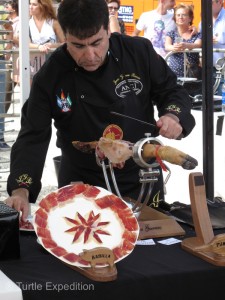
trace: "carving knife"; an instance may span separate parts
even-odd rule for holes
[[[111,111],[110,113],[118,116],[130,119],[134,121],[136,121],[143,124],[153,127],[157,130],[159,130],[157,126],[153,124],[147,122],[134,118],[127,115],[122,114],[117,112]]]
[[[117,112],[112,111],[109,113],[122,117],[127,118],[134,121],[144,124],[149,126],[154,127],[155,131],[158,132],[159,132],[159,128],[155,125],[151,123],[146,122],[139,119],[134,118],[130,116],[122,114]],[[185,136],[182,133],[181,134],[177,139],[178,140],[182,139]]]

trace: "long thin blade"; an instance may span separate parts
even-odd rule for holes
[[[156,125],[140,120],[123,114],[117,112],[111,111],[110,113],[118,116],[130,119],[146,125],[156,128]]]

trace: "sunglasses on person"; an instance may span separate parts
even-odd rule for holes
[[[187,17],[189,15],[185,14],[176,14],[177,17]]]
[[[118,11],[119,8],[118,7],[108,6],[108,8],[111,12],[113,10]]]

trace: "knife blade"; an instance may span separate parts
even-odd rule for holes
[[[134,118],[130,116],[122,114],[117,112],[111,111],[110,113],[118,116],[130,119],[134,121],[136,121],[143,124],[153,127],[156,129],[158,129],[158,127],[156,125],[143,121],[139,119]]]
[[[117,112],[112,111],[109,113],[122,117],[127,118],[140,123],[153,127],[154,127],[155,131],[158,132],[159,132],[159,127],[156,126],[156,125],[143,121],[139,119],[134,118],[130,116],[122,114]],[[179,140],[183,138],[185,136],[181,133],[179,137],[176,138],[176,140]]]

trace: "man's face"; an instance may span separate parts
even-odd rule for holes
[[[212,0],[212,14],[217,16],[219,13],[222,7],[222,0]]]
[[[81,67],[87,71],[94,71],[98,69],[104,62],[107,52],[109,48],[109,44],[110,30],[106,31],[102,26],[98,33],[86,39],[80,39],[74,36],[67,33],[66,38],[67,47],[68,51],[77,64],[77,65]]]
[[[176,1],[174,0],[165,0],[165,5],[167,9],[168,10],[169,10],[173,9],[176,4]]]

